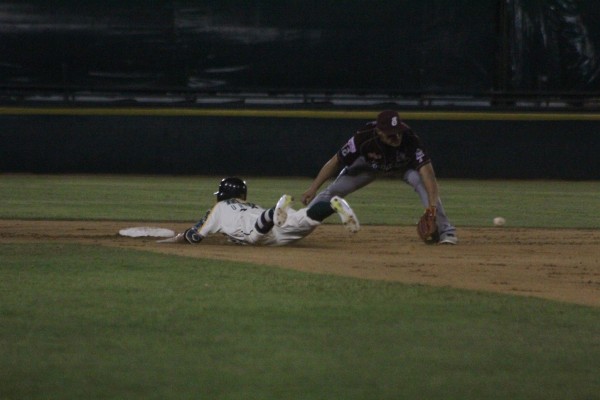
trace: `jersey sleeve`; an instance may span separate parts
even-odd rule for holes
[[[205,237],[213,233],[219,232],[221,228],[220,223],[220,217],[223,211],[223,202],[219,202],[214,205],[212,209],[209,213],[204,222],[198,231],[201,236]]]
[[[361,155],[356,145],[356,141],[354,136],[347,141],[340,149],[337,153],[338,158],[344,166],[348,166],[352,164]]]
[[[426,149],[422,141],[416,134],[410,134],[406,136],[409,143],[408,148],[411,154],[411,161],[409,167],[413,169],[418,170],[425,165],[431,162],[431,158],[429,153]]]

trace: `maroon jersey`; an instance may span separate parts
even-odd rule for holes
[[[362,155],[373,170],[385,172],[396,171],[404,172],[409,169],[413,169],[417,170],[431,161],[429,154],[425,149],[419,137],[405,123],[401,122],[402,134],[402,141],[400,147],[392,147],[382,142],[379,138],[375,130],[375,121],[367,123],[362,129],[357,131],[354,135],[337,153],[339,159],[345,166],[349,167]]]

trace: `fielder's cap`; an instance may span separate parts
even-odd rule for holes
[[[383,132],[394,131],[398,132],[402,131],[402,122],[399,115],[397,111],[391,110],[385,110],[378,114],[376,123],[376,127]]]

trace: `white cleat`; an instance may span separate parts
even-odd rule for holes
[[[331,207],[337,212],[340,217],[341,221],[347,230],[355,234],[360,229],[360,225],[358,219],[350,206],[342,197],[334,196],[330,201]]]
[[[279,200],[276,205],[274,212],[273,221],[276,226],[280,227],[284,225],[287,219],[288,214],[288,210],[293,200],[293,197],[289,195],[283,195]]]

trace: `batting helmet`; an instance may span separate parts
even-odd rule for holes
[[[226,199],[237,198],[246,199],[247,191],[247,187],[246,182],[236,177],[229,177],[221,180],[218,191],[213,194],[217,196],[217,201],[228,200]]]

